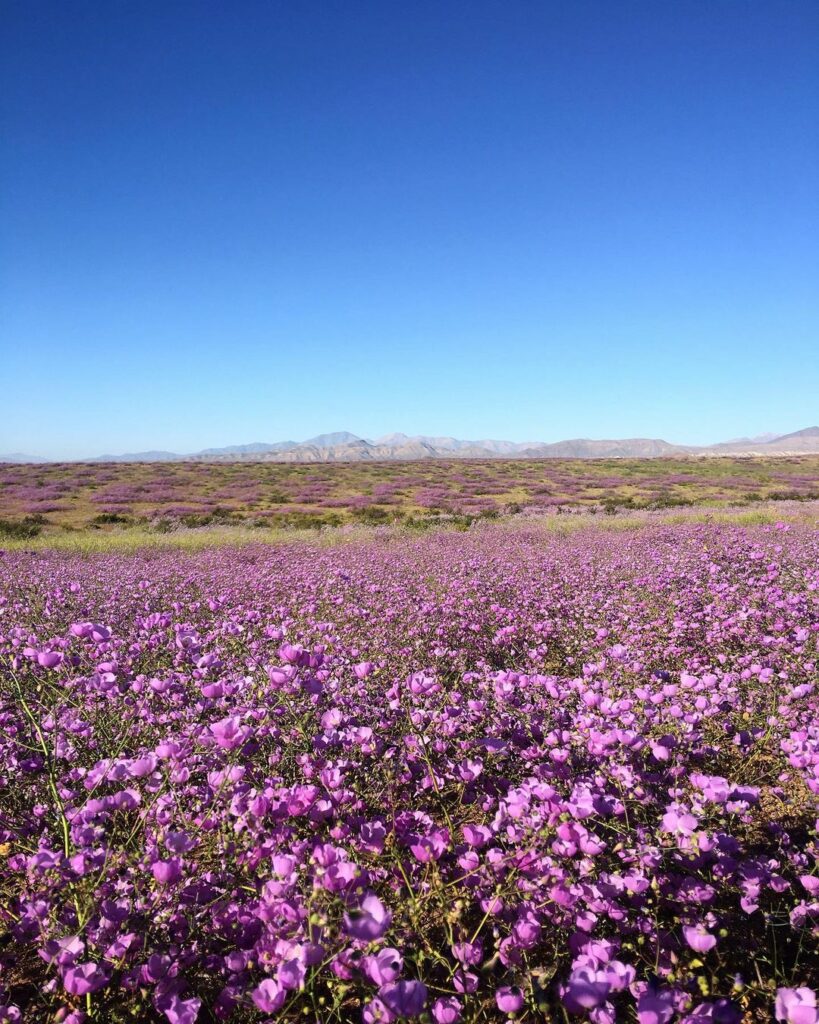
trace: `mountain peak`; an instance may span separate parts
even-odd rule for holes
[[[361,442],[363,439],[356,435],[348,431],[337,432],[321,434],[311,438],[301,444],[306,445],[312,445],[316,447],[323,448],[333,447],[339,445]]]
[[[808,438],[819,437],[819,426],[811,426],[795,432],[779,436],[775,439],[777,442],[787,440],[798,438]]]

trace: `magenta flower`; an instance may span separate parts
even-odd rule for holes
[[[288,990],[295,989],[299,989],[303,987],[307,972],[307,966],[304,960],[297,958],[291,958],[280,964],[276,973],[276,980],[282,988]]]
[[[436,1024],[457,1024],[461,1017],[462,1005],[460,1001],[455,997],[441,997],[434,1002],[431,1007],[431,1014]]]
[[[693,814],[672,809],[665,813],[662,819],[662,827],[664,831],[671,833],[682,835],[690,835],[696,830],[698,823],[697,819]]]
[[[572,972],[564,986],[561,997],[564,1004],[571,1013],[578,1013],[595,1008],[605,1001],[612,987],[610,980],[604,972],[599,972],[590,967],[581,967]]]
[[[299,645],[293,645],[285,642],[279,649],[279,655],[287,664],[299,665],[303,664],[305,660],[305,650]]]
[[[787,1024],[817,1024],[819,1020],[819,1009],[817,1009],[817,997],[814,990],[806,987],[794,988],[779,988],[776,993],[775,1008],[776,1019]]]
[[[231,716],[210,725],[210,731],[216,740],[219,747],[229,750],[234,748],[244,741],[246,734],[246,730],[241,728],[240,723],[238,718]]]
[[[801,875],[799,879],[801,883],[810,895],[815,897],[819,896],[819,875]]]
[[[500,1011],[509,1014],[513,1014],[519,1012],[524,1004],[524,997],[520,988],[516,986],[502,986],[496,990],[495,997],[496,1005]]]
[[[423,983],[413,980],[402,980],[383,985],[379,990],[378,997],[391,1012],[400,1017],[412,1017],[420,1015],[423,1011],[428,995],[427,987]]]
[[[177,858],[173,858],[168,860],[157,860],[152,864],[151,869],[153,875],[156,881],[163,885],[172,883],[180,878],[182,874],[182,862]]]
[[[481,962],[483,955],[483,946],[480,940],[472,943],[466,941],[453,944],[451,947],[452,954],[458,961],[465,965],[476,965]]]
[[[202,1004],[198,996],[183,1000],[177,995],[172,995],[165,1005],[161,1008],[171,1024],[195,1024]]]
[[[477,848],[484,846],[492,838],[492,832],[486,825],[465,825],[462,830],[465,842],[471,846]]]
[[[378,986],[394,981],[398,976],[403,968],[403,958],[397,949],[386,947],[374,955],[364,958],[363,965],[366,975]]]
[[[683,926],[683,935],[688,945],[695,951],[699,953],[705,953],[714,948],[717,943],[717,938],[708,932],[701,924],[697,926]]]
[[[354,938],[366,941],[372,941],[381,937],[388,930],[393,916],[384,906],[375,894],[369,893],[362,901],[359,907],[346,912],[343,916],[343,925],[346,932]]]
[[[151,754],[131,761],[127,768],[129,775],[134,778],[141,778],[154,772],[158,765],[158,759],[156,755]]]
[[[66,990],[73,995],[81,996],[98,991],[107,985],[110,979],[109,973],[103,966],[90,962],[76,964],[66,969],[63,975],[63,984]]]
[[[256,1007],[264,1013],[275,1013],[284,1005],[287,995],[286,991],[273,980],[268,978],[262,981],[258,987],[251,992],[251,998]]]
[[[637,1003],[637,1015],[639,1024],[668,1024],[674,1015],[674,1011],[672,994],[667,991],[648,988],[639,997]]]
[[[79,936],[67,936],[59,939],[48,941],[42,949],[38,950],[39,955],[49,964],[56,963],[64,966],[71,963],[85,951],[85,944]]]
[[[819,875],[811,829],[788,829],[761,792],[730,773],[741,757],[765,763],[773,797],[819,796],[819,534],[805,521],[786,534],[767,526],[645,525],[638,532],[585,530],[556,537],[534,517],[457,534],[356,538],[353,544],[299,543],[83,557],[0,553],[0,673],[9,668],[26,698],[0,687],[0,786],[11,794],[13,815],[0,823],[0,865],[13,900],[1,960],[7,982],[38,966],[40,1015],[81,1024],[86,999],[105,1020],[149,1015],[176,1024],[244,1016],[290,1024],[310,1005],[366,1024],[455,1024],[480,1014],[497,1022],[541,1017],[540,997],[583,1024],[735,1024],[752,1017],[781,1024],[819,1024],[809,950],[819,921]],[[542,480],[551,496],[585,492],[584,465],[455,463],[415,471],[420,483],[400,483],[409,501],[432,479],[445,516],[487,485],[501,504],[515,479]],[[312,507],[339,496],[334,474],[345,467],[208,466],[209,499],[268,512],[261,478],[293,497],[302,486]],[[41,472],[45,491],[68,472],[95,485],[132,472],[140,516],[164,489],[193,487],[196,467],[52,467]],[[775,976],[772,935],[765,912],[775,902],[802,972],[788,983]],[[656,462],[627,481],[641,496],[662,488],[669,466]],[[566,968],[555,986],[538,972],[546,948],[559,950]],[[36,1012],[7,1003],[18,988],[0,985],[0,1021]],[[815,490],[815,466],[805,462],[776,466]],[[407,467],[351,467],[362,485]],[[709,961],[711,997],[698,994],[698,958]],[[14,486],[0,466],[0,503],[15,505]],[[446,892],[450,933],[427,896]],[[592,467],[601,490],[622,486]],[[717,993],[742,992],[742,1007]]]
[[[396,1019],[396,1015],[388,1008],[380,998],[377,997],[364,1004],[362,1011],[362,1017],[364,1024],[390,1024]]]

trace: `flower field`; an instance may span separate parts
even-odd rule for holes
[[[137,526],[172,529],[244,523],[256,527],[333,527],[344,523],[433,522],[443,517],[487,517],[522,509],[545,512],[575,509],[625,510],[674,508],[705,504],[751,504],[771,500],[809,501],[818,499],[819,455],[806,456],[630,459],[512,459],[313,464],[237,463],[114,463],[26,465],[0,465],[0,538],[37,533],[56,534],[63,530],[120,530]]]
[[[747,528],[693,523],[555,534],[523,522],[500,522],[462,532],[357,538],[333,547],[304,542],[185,553],[171,550],[81,558],[52,552],[5,552],[0,564],[0,1020],[46,1022],[198,1021],[425,1022],[556,1021],[816,1024],[819,1019],[819,694],[819,534],[807,525]]]

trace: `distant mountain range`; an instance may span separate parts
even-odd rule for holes
[[[498,440],[460,440],[452,437],[410,436],[400,433],[388,434],[374,440],[365,439],[346,431],[318,435],[303,442],[285,441],[212,448],[189,454],[155,451],[99,456],[78,461],[90,462],[245,461],[326,463],[331,462],[388,461],[413,461],[430,459],[478,458],[654,458],[666,456],[775,455],[819,454],[819,427],[815,426],[784,435],[766,434],[753,438],[742,438],[707,446],[676,445],[663,440],[642,438],[601,440],[577,439],[554,442],[514,442]],[[46,463],[53,460],[17,453],[0,456],[0,463]]]

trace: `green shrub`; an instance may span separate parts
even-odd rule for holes
[[[11,539],[29,539],[38,536],[42,530],[42,524],[34,520],[35,517],[27,517],[19,521],[4,519],[0,519],[0,538]]]

